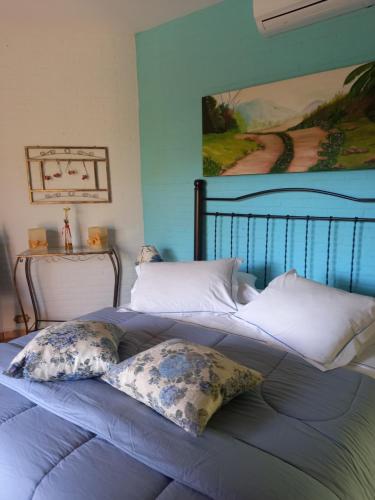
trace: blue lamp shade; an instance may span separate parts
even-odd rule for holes
[[[141,247],[141,248],[136,260],[135,265],[138,265],[142,263],[149,262],[164,262],[155,246],[151,245],[145,245]]]

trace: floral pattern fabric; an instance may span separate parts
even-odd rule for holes
[[[101,379],[132,397],[144,403],[192,434],[199,435],[204,429],[211,416],[224,404],[243,392],[251,389],[262,380],[261,374],[229,359],[214,349],[179,339],[171,339],[136,355],[112,367]]]
[[[149,262],[164,262],[155,246],[151,245],[143,245],[141,248],[136,260],[135,263],[136,267],[142,263]]]
[[[95,321],[80,321],[76,320],[50,326],[40,331],[17,355],[12,361],[9,367],[4,373],[17,379],[22,377],[37,381],[70,380],[75,380],[96,377],[101,375],[113,365],[119,361],[118,354],[118,346],[124,332],[114,324]]]

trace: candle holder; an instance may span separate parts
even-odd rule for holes
[[[96,249],[100,250],[108,248],[108,228],[95,226],[96,227],[88,227],[88,238],[87,243],[89,248]]]
[[[28,229],[28,237],[29,249],[33,251],[47,250],[48,246],[47,238],[46,233],[46,229],[44,228],[30,228],[32,229]]]

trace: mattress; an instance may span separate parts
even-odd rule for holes
[[[120,359],[135,354],[169,338],[183,338],[213,347],[229,357],[261,372],[266,379],[257,389],[236,398],[216,413],[201,437],[195,438],[147,407],[97,379],[68,382],[40,383],[0,376],[0,500],[63,500],[172,499],[202,499],[317,500],[346,499],[373,500],[375,496],[375,381],[364,375],[345,369],[323,373],[292,354],[274,349],[260,341],[174,320],[108,308],[83,318],[113,322],[127,329],[120,347]],[[0,346],[0,371],[6,368],[11,359],[28,340],[29,336]]]

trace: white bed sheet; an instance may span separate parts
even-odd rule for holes
[[[156,315],[161,317],[170,318],[182,322],[199,325],[207,328],[222,331],[226,333],[244,336],[264,343],[270,345],[275,348],[286,351],[285,346],[277,342],[258,328],[234,316],[233,313],[217,313],[201,312],[199,313],[162,313]],[[375,344],[370,346],[358,357],[353,360],[346,368],[365,374],[375,379]],[[127,305],[119,308],[118,311],[132,311]]]
[[[352,363],[349,366],[349,368],[359,372],[367,375],[375,379],[375,344],[368,347],[361,355],[354,359]]]

